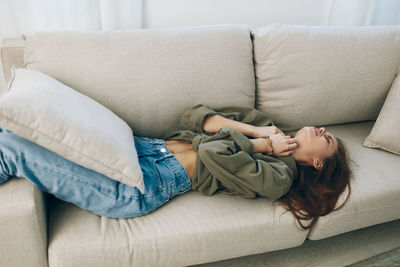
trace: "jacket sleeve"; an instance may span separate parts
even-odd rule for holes
[[[250,107],[236,106],[227,106],[222,108],[218,108],[214,109],[208,106],[202,104],[198,104],[185,111],[182,115],[180,121],[181,127],[184,129],[188,129],[200,133],[205,133],[203,130],[203,123],[205,119],[209,116],[217,114],[226,118],[238,121],[256,126],[268,126],[273,125],[272,120],[268,116],[268,115],[260,111]]]
[[[275,200],[288,192],[293,181],[294,175],[293,171],[283,162],[273,157],[269,157],[265,156],[263,160],[255,158],[252,154],[253,150],[253,145],[248,138],[236,130],[229,128],[222,128],[219,133],[224,135],[229,134],[233,138],[229,139],[225,138],[204,143],[200,145],[197,156],[209,171],[210,175],[209,179],[215,179],[227,189],[226,191],[234,192],[249,198],[253,198],[259,195]]]

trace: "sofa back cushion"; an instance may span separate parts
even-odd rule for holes
[[[254,107],[255,97],[255,87],[250,30],[245,26],[221,25],[152,30],[85,32],[56,32],[36,33],[25,37],[26,42],[24,59],[26,68],[34,69],[49,75],[107,107],[129,124],[136,136],[161,137],[168,132],[178,129],[179,117],[185,109],[197,103],[201,103],[215,107],[233,104]]]
[[[325,125],[376,119],[396,74],[400,61],[400,26],[351,27],[347,28],[315,26],[272,25],[252,31],[257,89],[256,108],[271,115],[276,125],[284,130],[295,130],[307,125]]]

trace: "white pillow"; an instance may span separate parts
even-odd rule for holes
[[[0,124],[17,135],[36,143],[80,165],[98,172],[125,184],[136,187],[144,194],[143,174],[139,165],[137,153],[134,143],[134,138],[131,128],[122,120],[111,111],[92,99],[59,82],[54,78],[34,70],[24,69],[14,69],[13,77],[10,83],[8,91],[0,98]]]
[[[369,135],[365,140],[363,144],[364,146],[374,148],[378,148],[400,155],[400,69],[399,67],[397,79],[395,79],[383,106],[375,123],[372,130]]]

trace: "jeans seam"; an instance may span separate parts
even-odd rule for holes
[[[67,170],[61,170],[60,168],[56,168],[53,166],[48,164],[41,161],[35,160],[34,162],[39,164],[42,168],[45,168],[53,171],[57,173],[65,175],[76,179],[80,182],[90,186],[96,189],[99,189],[104,192],[108,193],[112,193],[117,196],[117,191],[110,189],[105,189],[104,187],[100,186],[97,184],[88,182],[83,178],[75,173],[72,173]],[[122,193],[119,193],[119,195],[125,198],[139,199],[138,198],[140,197],[136,196]],[[25,157],[22,155],[15,155],[16,157],[25,161],[27,161]],[[6,158],[11,158],[8,154],[4,153],[3,154]]]

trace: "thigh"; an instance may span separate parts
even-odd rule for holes
[[[24,177],[44,191],[53,195],[60,199],[74,204],[98,215],[114,218],[127,218],[139,216],[152,211],[166,202],[175,195],[191,187],[186,183],[178,183],[182,178],[177,180],[176,171],[178,167],[170,161],[173,157],[162,149],[163,140],[159,139],[144,138],[139,140],[135,140],[135,145],[137,149],[140,163],[144,176],[146,194],[142,194],[136,187],[128,186],[99,173],[68,160],[45,148],[18,136],[0,127],[0,144],[1,158],[0,163],[2,170],[0,177],[0,183],[10,176]],[[181,172],[179,177],[183,177]]]
[[[73,203],[78,206],[99,215],[110,217],[130,216],[142,212],[131,208],[127,209],[125,205],[129,204],[133,207],[140,205],[140,192],[137,188],[131,187],[124,187],[121,189],[120,183],[104,175],[68,160],[53,152],[35,143],[20,137],[2,128],[0,136],[1,165],[5,167],[7,177],[22,177],[28,180],[37,186],[43,191],[52,194],[56,197],[67,202]]]

